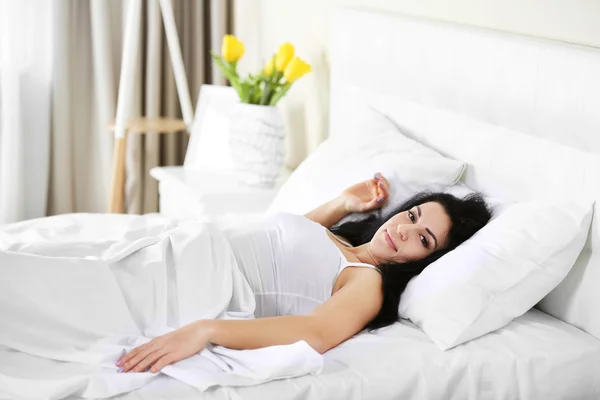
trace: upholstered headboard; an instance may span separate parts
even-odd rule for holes
[[[570,197],[600,199],[600,49],[590,48],[458,25],[360,9],[336,9],[332,26],[332,52],[330,136],[342,135],[345,111],[356,96],[367,99],[372,106],[389,116],[406,134],[450,157],[467,161],[469,167],[463,179],[471,188],[512,200],[521,200],[544,197]],[[563,283],[539,304],[539,308],[600,338],[600,202],[597,201],[589,239],[575,266]]]

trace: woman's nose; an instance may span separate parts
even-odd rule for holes
[[[407,227],[406,227],[403,225],[398,225],[397,228],[397,233],[401,241],[406,241],[408,238],[408,232]]]
[[[411,236],[413,232],[417,231],[420,229],[414,224],[399,224],[397,227],[397,233],[400,239],[400,240],[404,241],[408,240]]]

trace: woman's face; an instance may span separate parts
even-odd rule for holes
[[[371,255],[379,265],[388,262],[403,263],[422,259],[438,249],[445,247],[448,233],[452,222],[441,204],[434,202],[428,202],[395,215],[382,225],[371,240],[369,249]]]

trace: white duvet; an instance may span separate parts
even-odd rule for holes
[[[199,319],[218,318],[254,318],[254,294],[239,271],[227,238],[213,225],[199,221],[176,223],[158,215],[135,216],[113,215],[73,214],[28,221],[0,227],[0,346],[0,366],[15,366],[0,371],[0,393],[29,398],[62,398],[71,395],[87,398],[104,398],[142,387],[163,373],[200,390],[216,385],[247,386],[282,378],[320,372],[323,364],[322,356],[302,341],[292,345],[241,351],[211,346],[194,356],[165,368],[161,373],[118,373],[115,363],[120,354],[171,330]],[[55,360],[63,361],[57,369]]]

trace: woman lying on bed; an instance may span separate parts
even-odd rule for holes
[[[255,320],[199,320],[135,348],[116,363],[126,371],[158,371],[165,366],[195,354],[210,343],[236,349],[250,349],[305,341],[318,352],[323,353],[351,337],[364,328],[378,328],[392,324],[397,320],[400,295],[411,278],[418,274],[428,265],[466,240],[489,221],[491,214],[481,196],[471,195],[461,199],[442,193],[421,193],[408,200],[388,215],[373,214],[359,222],[347,222],[335,228],[330,228],[348,214],[376,210],[386,202],[390,183],[380,174],[376,174],[373,179],[351,186],[338,197],[303,216],[288,214],[277,214],[267,219],[260,229],[231,231],[229,238],[239,266],[255,294],[257,306]]]

